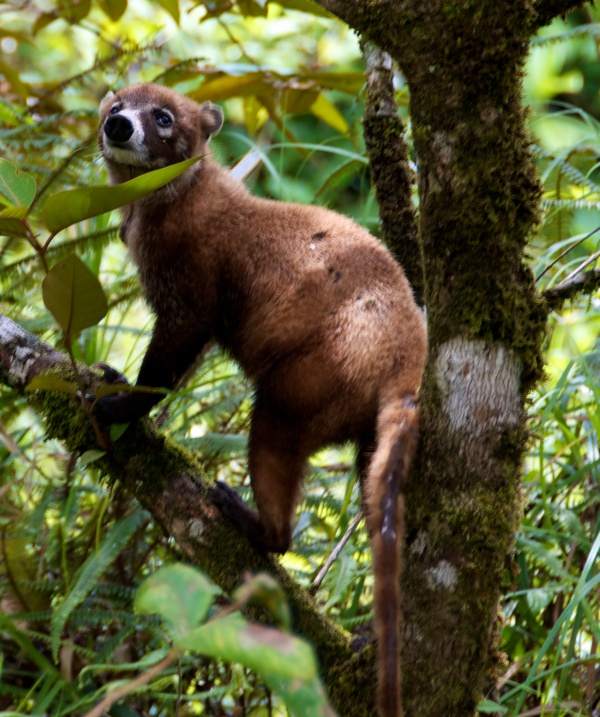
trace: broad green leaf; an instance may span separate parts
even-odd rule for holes
[[[172,628],[176,636],[185,637],[204,620],[219,589],[206,578],[200,571],[182,564],[176,564],[161,569],[145,581],[138,590],[135,599],[135,610],[140,613],[160,615]]]
[[[157,0],[158,4],[171,15],[177,24],[179,25],[180,21],[180,15],[179,0]]]
[[[80,221],[108,212],[132,202],[167,184],[202,158],[195,157],[160,169],[151,171],[127,182],[113,186],[98,186],[62,191],[50,197],[45,203],[42,214],[43,220],[47,228],[54,233]]]
[[[120,439],[130,425],[127,423],[115,423],[110,426],[109,433],[110,440],[114,443]]]
[[[267,3],[256,0],[238,0],[237,4],[242,15],[248,17],[267,17]]]
[[[125,12],[127,8],[127,0],[98,0],[98,5],[113,22],[115,22],[119,20]]]
[[[258,573],[250,578],[236,590],[233,596],[236,603],[249,603],[264,606],[281,626],[287,631],[291,628],[291,616],[288,604],[283,590],[278,582],[266,573]]]
[[[44,391],[54,391],[71,395],[76,395],[78,391],[77,386],[57,376],[45,375],[38,375],[32,379],[25,389],[26,392],[31,392],[39,390]]]
[[[478,705],[478,709],[479,713],[488,714],[498,714],[496,713],[507,714],[507,708],[493,701],[488,699],[483,699]]]
[[[59,3],[58,11],[59,15],[72,24],[80,23],[89,14],[91,7],[91,0],[78,0],[66,3]]]
[[[91,554],[76,573],[70,590],[58,607],[54,610],[51,620],[51,644],[53,656],[57,658],[62,630],[73,610],[83,602],[96,585],[108,568],[123,549],[133,534],[140,527],[147,514],[139,510],[113,524],[104,537],[100,548],[95,552]]]
[[[268,686],[282,697],[293,715],[297,717],[330,717],[335,714],[328,703],[324,690],[319,680],[316,661],[311,646],[302,640],[270,627],[248,623],[242,616],[236,613],[220,619],[216,619],[195,630],[188,635],[176,641],[177,646],[230,662],[238,662],[260,674]]]
[[[0,192],[8,201],[11,205],[19,207],[22,206],[29,207],[35,195],[36,185],[34,178],[27,173],[20,170],[12,163],[5,159],[0,158]]]
[[[312,14],[316,16],[329,18],[333,17],[331,14],[312,0],[277,0],[277,4],[278,4],[287,9],[296,10]]]
[[[21,206],[8,206],[0,211],[0,235],[13,236],[27,236],[28,232],[26,227],[22,221],[25,217],[27,213],[27,207]]]
[[[317,90],[308,90],[286,89],[281,96],[281,106],[284,113],[299,114],[309,110],[318,100],[319,94]]]
[[[187,94],[189,97],[199,103],[209,100],[212,101],[218,101],[234,97],[258,95],[273,91],[272,85],[266,81],[265,76],[261,73],[251,73],[240,76],[223,75],[214,79],[208,80],[195,90]]]
[[[254,96],[243,97],[243,104],[244,120],[248,133],[251,135],[255,134],[266,122],[269,116],[267,111],[259,100]]]
[[[60,326],[67,342],[72,339],[84,329],[97,324],[107,313],[107,301],[98,279],[76,255],[72,254],[66,259],[56,264],[43,280],[42,287],[43,300],[45,305]]]
[[[321,119],[341,134],[346,134],[349,129],[348,125],[345,119],[334,104],[327,99],[323,93],[320,93],[316,99],[310,107],[310,111],[317,117]]]
[[[101,450],[96,449],[92,449],[84,452],[80,457],[79,462],[80,467],[84,467],[96,461],[105,455],[106,455],[106,452]]]
[[[335,89],[353,95],[359,94],[365,83],[365,78],[363,73],[357,72],[314,71],[314,72],[303,73],[302,80],[315,80],[319,86],[328,89]]]
[[[238,662],[258,672],[266,678],[267,675],[284,679],[312,680],[318,673],[316,662],[310,646],[302,640],[271,627],[250,623],[237,612],[207,623],[177,640],[177,645],[183,648],[193,650],[207,656],[222,659],[228,662]]]

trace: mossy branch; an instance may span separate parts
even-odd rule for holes
[[[573,279],[546,290],[542,294],[547,303],[549,308],[556,311],[561,309],[563,305],[567,300],[575,298],[581,294],[590,294],[597,290],[600,286],[600,269],[595,269],[576,275]]]
[[[371,171],[371,180],[375,188],[381,221],[382,238],[404,269],[413,288],[419,305],[423,303],[424,281],[422,256],[418,241],[418,232],[411,192],[413,181],[409,160],[408,147],[404,137],[405,129],[399,114],[394,94],[392,57],[371,43],[362,41],[362,48],[366,63],[367,103],[363,119],[363,130]]]
[[[331,620],[321,614],[313,597],[293,580],[274,558],[257,552],[211,502],[211,486],[195,456],[162,436],[149,420],[131,425],[119,440],[111,445],[110,452],[95,464],[111,482],[117,481],[139,500],[180,547],[186,558],[201,568],[228,594],[239,585],[246,571],[267,571],[275,577],[285,590],[293,615],[293,629],[311,642],[317,654],[332,701],[342,715],[353,717],[364,717],[373,714],[375,675],[373,646],[369,645],[358,654],[354,653],[350,643],[350,636]],[[26,331],[0,313],[0,382],[21,394],[34,377],[48,371],[66,380],[74,380],[68,357]],[[71,452],[78,454],[97,447],[93,431],[76,397],[53,391],[36,391],[26,394],[31,405],[45,417],[47,437],[63,441]],[[99,377],[84,365],[78,371],[87,391],[93,392],[100,383]]]

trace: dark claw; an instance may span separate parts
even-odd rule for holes
[[[92,365],[92,368],[100,369],[103,373],[103,380],[107,383],[111,384],[120,383],[128,384],[128,381],[126,377],[115,369],[103,362],[97,362]]]

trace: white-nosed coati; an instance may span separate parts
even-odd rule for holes
[[[214,337],[238,362],[256,386],[249,443],[249,471],[258,512],[251,511],[228,486],[217,484],[214,500],[259,549],[283,553],[290,545],[293,515],[309,456],[326,445],[352,440],[357,444],[361,481],[374,559],[376,628],[379,644],[379,710],[382,717],[401,715],[399,677],[399,582],[403,518],[403,483],[418,431],[417,393],[423,372],[427,343],[425,323],[404,273],[380,242],[351,220],[326,209],[257,198],[211,158],[207,141],[222,125],[222,111],[209,103],[201,105],[164,87],[152,84],[137,84],[106,96],[101,105],[100,145],[112,183],[120,183],[147,171],[200,155],[203,159],[167,186],[127,207],[121,233],[139,270],[144,292],[156,316],[155,328],[138,377],[138,385],[172,389],[197,358],[207,342]],[[97,415],[107,423],[130,421],[145,415],[160,396],[134,392],[103,397],[97,404]]]

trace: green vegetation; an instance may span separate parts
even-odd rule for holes
[[[136,274],[118,237],[119,219],[113,189],[91,189],[107,183],[95,142],[98,103],[108,89],[151,79],[224,107],[227,123],[212,145],[221,162],[233,165],[252,149],[262,161],[246,181],[256,194],[331,206],[378,232],[378,218],[360,126],[365,97],[362,60],[356,36],[310,0],[214,2],[83,0],[79,2],[0,3],[0,311],[84,364],[106,361],[133,380],[149,336],[151,318],[141,299]],[[192,615],[185,629],[168,615],[183,577],[163,577],[183,556],[158,524],[125,492],[100,480],[103,450],[71,453],[57,441],[44,441],[45,423],[20,395],[2,387],[0,403],[0,715],[83,715],[113,690],[144,674],[149,678],[111,708],[110,715],[257,715],[304,714],[272,668],[288,669],[290,662],[277,664],[264,633],[234,613],[223,644],[194,632],[216,624],[228,604],[199,576],[207,613]],[[501,649],[506,653],[507,671],[490,679],[481,714],[590,716],[600,711],[600,615],[598,555],[600,548],[600,344],[600,302],[591,291],[565,303],[558,292],[546,347],[546,379],[530,400],[531,436],[523,476],[523,514],[516,551],[505,572]],[[532,43],[525,79],[534,154],[544,186],[543,225],[530,246],[530,263],[541,289],[556,289],[576,271],[592,271],[600,254],[600,170],[600,17],[597,10],[582,10],[544,29]],[[213,347],[189,383],[158,406],[153,415],[165,435],[199,455],[208,476],[227,480],[250,500],[245,459],[251,387],[229,359]],[[360,510],[352,452],[348,447],[316,455],[298,515],[293,547],[281,564],[307,588]],[[359,637],[370,637],[372,582],[367,534],[361,522],[315,592],[324,613]],[[326,711],[310,650],[281,631],[274,643],[293,652],[294,675]],[[233,607],[260,596],[271,615],[285,614],[285,604],[257,579]],[[78,386],[54,375],[41,377],[39,387],[63,393],[76,395]],[[148,606],[149,582],[162,578],[167,584],[165,601]],[[399,75],[396,99],[408,124],[408,90]],[[456,522],[468,523],[479,509],[456,501]],[[253,633],[251,648],[233,644],[246,630]],[[82,314],[81,290],[95,311]],[[143,191],[150,174],[130,182]],[[195,597],[182,611],[205,604]]]

